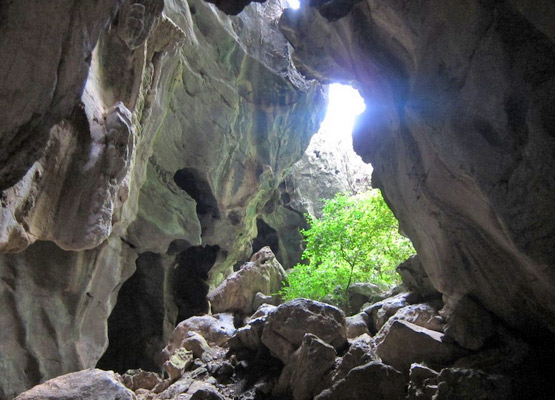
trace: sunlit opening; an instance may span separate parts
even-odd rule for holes
[[[288,8],[297,9],[300,7],[300,0],[287,0],[287,6]]]
[[[332,136],[338,139],[351,138],[355,118],[363,112],[366,107],[363,99],[357,90],[350,86],[339,84],[331,84],[329,87],[329,102],[326,115],[320,127],[320,132],[328,136]]]

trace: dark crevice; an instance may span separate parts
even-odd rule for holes
[[[178,309],[177,322],[181,321],[195,315],[201,315],[209,312],[209,304],[206,296],[208,292],[209,286],[207,282],[209,271],[215,263],[219,250],[219,246],[195,246],[187,249],[178,254],[173,267],[170,272],[171,291],[173,299]]]
[[[252,247],[253,253],[258,251],[265,246],[269,246],[274,254],[277,254],[279,250],[279,239],[277,231],[271,227],[261,219],[257,218],[257,224],[258,236],[253,240]]]
[[[166,318],[166,303],[164,293],[165,272],[160,255],[153,253],[142,253],[136,261],[137,269],[134,275],[124,283],[118,295],[117,303],[108,320],[108,329],[109,345],[106,352],[97,364],[98,368],[123,373],[129,369],[138,368],[151,371],[160,371],[159,355],[166,341],[163,330],[164,322]]]
[[[196,209],[198,216],[208,215],[219,220],[220,215],[217,201],[213,193],[210,185],[208,181],[201,172],[193,168],[184,168],[177,171],[174,175],[174,179],[175,183],[195,200],[197,204]]]

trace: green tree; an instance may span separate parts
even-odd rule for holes
[[[326,200],[321,219],[307,216],[310,228],[302,231],[306,246],[302,258],[308,260],[309,264],[299,264],[294,267],[281,294],[287,300],[300,297],[305,297],[317,300],[321,300],[330,295],[342,305],[347,305],[348,291],[353,282],[370,282],[383,286],[399,283],[400,278],[395,270],[396,266],[415,252],[410,241],[398,233],[398,223],[377,188],[364,193],[352,196],[337,194],[332,200]]]

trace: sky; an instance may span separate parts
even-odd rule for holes
[[[300,0],[287,0],[287,7],[294,9],[298,9],[300,6]]]
[[[366,107],[363,99],[357,90],[348,85],[336,84],[331,84],[329,87],[329,102],[327,112],[324,120],[321,125],[320,130],[327,134],[342,138],[351,136],[355,118],[363,112]]]

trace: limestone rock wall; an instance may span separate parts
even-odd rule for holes
[[[203,295],[250,252],[250,241],[256,234],[256,218],[283,179],[287,168],[300,158],[323,116],[324,100],[319,84],[306,81],[290,63],[289,45],[276,26],[282,6],[276,1],[254,6],[237,17],[229,17],[201,0],[127,0],[119,2],[66,2],[55,7],[35,2],[10,2],[0,5],[0,30],[1,70],[0,155],[0,253],[0,320],[3,327],[0,345],[0,398],[9,398],[26,388],[57,375],[94,366],[108,347],[107,322],[122,284],[135,272],[137,262],[143,274],[154,268],[153,279],[144,284],[145,296],[133,303],[133,284],[146,280],[140,275],[121,293],[119,315],[126,315],[126,306],[146,313],[135,313],[127,329],[141,330],[151,319],[156,322],[136,342],[150,368],[177,319],[205,310]],[[126,368],[126,360],[118,355],[109,367]],[[131,354],[136,348],[111,348],[111,354]],[[150,301],[159,301],[162,306],[151,316]],[[111,341],[127,344],[124,336]]]
[[[554,6],[548,2],[519,1],[493,2],[474,1],[416,2],[371,0],[335,7],[305,8],[284,14],[280,25],[294,46],[297,66],[309,76],[354,83],[366,99],[367,109],[355,135],[355,150],[374,166],[373,184],[381,188],[405,231],[412,239],[430,279],[447,301],[468,294],[507,323],[529,335],[542,335],[547,330],[555,332],[555,301],[554,254],[555,218],[550,206],[555,192],[554,167],[555,142],[553,118],[555,114],[555,44],[553,33]]]

